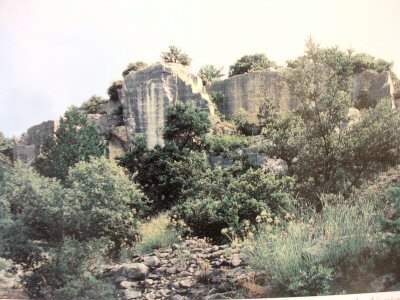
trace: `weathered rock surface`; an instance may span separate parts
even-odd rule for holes
[[[222,113],[229,117],[232,117],[242,112],[246,112],[248,116],[248,121],[256,121],[257,114],[261,103],[267,98],[271,99],[277,108],[281,111],[286,111],[296,107],[296,101],[292,99],[288,85],[281,71],[267,70],[238,75],[231,77],[227,79],[213,82],[209,87],[208,91],[211,95],[217,93],[221,95],[223,100],[219,107]],[[371,70],[367,70],[354,76],[353,80],[352,97],[354,106],[358,108],[364,108],[374,106],[386,97],[391,100],[393,108],[395,107],[394,90],[390,72],[383,72],[379,73]]]
[[[21,137],[17,142],[15,146],[13,155],[15,160],[20,160],[24,161],[28,163],[32,163],[40,153],[42,145],[46,142],[48,138],[52,136],[56,130],[58,126],[58,121],[47,121],[31,127]]]
[[[158,144],[163,145],[162,131],[165,123],[165,116],[169,105],[172,105],[180,101],[185,103],[190,101],[196,106],[209,112],[212,118],[214,115],[214,106],[204,89],[200,78],[191,74],[186,67],[179,64],[155,64],[142,70],[130,73],[124,77],[124,82],[121,96],[125,125],[128,129],[129,137],[133,137],[137,133],[145,134],[147,146],[151,148]]]
[[[227,79],[213,82],[207,90],[211,94],[219,93],[223,97],[223,101],[219,106],[220,111],[227,116],[231,117],[243,111],[247,113],[250,121],[256,121],[260,105],[268,98],[272,100],[277,108],[282,111],[286,111],[295,107],[295,103],[291,99],[288,85],[281,72],[273,70],[267,70],[248,73],[234,76]]]

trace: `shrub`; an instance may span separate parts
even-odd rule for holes
[[[68,206],[69,210],[66,212],[68,216],[66,227],[71,235],[79,240],[84,241],[105,237],[109,238],[115,245],[118,250],[123,244],[132,245],[136,238],[137,232],[138,218],[143,214],[146,207],[145,197],[136,185],[132,183],[126,174],[124,169],[116,165],[116,162],[104,158],[93,158],[88,162],[80,162],[71,168],[66,182],[69,187],[68,198]]]
[[[206,65],[202,67],[201,67],[198,73],[198,75],[201,79],[204,86],[205,86],[209,84],[213,81],[222,77],[223,76],[222,69],[223,68],[218,68],[213,65]]]
[[[135,179],[141,186],[146,195],[152,202],[152,213],[171,208],[175,204],[182,200],[182,192],[185,186],[190,186],[203,171],[209,166],[205,156],[201,153],[191,152],[187,150],[182,151],[170,144],[163,148],[157,146],[153,149],[147,150],[144,145],[139,140],[121,160],[121,164],[127,168],[132,173],[136,173]]]
[[[125,70],[122,72],[122,76],[124,76],[124,77],[130,73],[132,71],[138,71],[143,69],[147,67],[148,65],[147,63],[140,61],[136,61],[138,62],[130,63],[129,63]]]
[[[391,206],[390,213],[386,215],[383,221],[383,229],[386,235],[384,241],[388,246],[390,250],[390,255],[393,265],[397,265],[400,261],[400,255],[398,251],[400,244],[400,186],[394,186],[389,189],[390,201]]]
[[[189,66],[191,62],[191,58],[186,54],[182,52],[182,50],[174,46],[170,46],[168,51],[167,52],[163,52],[161,55],[162,60],[166,63],[177,63],[181,64],[185,66]]]
[[[23,283],[32,298],[41,298],[62,300],[73,299],[81,300],[102,299],[116,299],[113,285],[100,279],[101,265],[104,264],[103,257],[108,245],[106,240],[95,240],[83,243],[76,240],[67,238],[59,247],[50,250],[47,255],[48,259],[34,269],[32,273],[27,273],[23,279]]]
[[[251,72],[265,70],[271,67],[276,67],[276,63],[270,60],[263,54],[256,54],[252,55],[246,55],[242,57],[238,60],[234,64],[230,66],[229,75],[230,76],[232,76]]]
[[[140,243],[136,244],[135,249],[140,253],[149,253],[156,249],[163,248],[171,246],[178,241],[180,237],[178,232],[174,229],[171,226],[170,220],[167,214],[163,213],[153,218],[148,222],[141,225],[139,230],[141,238]]]
[[[270,280],[278,290],[281,289],[286,295],[307,295],[324,294],[332,290],[329,286],[332,282],[334,273],[339,270],[345,270],[354,266],[361,268],[365,263],[366,257],[370,257],[371,253],[380,252],[380,246],[379,220],[383,212],[374,198],[359,199],[356,194],[346,203],[341,196],[327,196],[335,199],[324,199],[325,205],[321,214],[312,213],[300,220],[288,222],[287,226],[279,227],[265,226],[250,244],[247,253],[251,266],[255,269],[264,271],[267,276],[266,280]]]
[[[291,209],[292,199],[291,193],[292,183],[292,179],[284,177],[279,178],[271,174],[265,173],[260,169],[256,170],[251,169],[244,173],[235,177],[231,169],[221,169],[219,167],[213,170],[209,170],[201,177],[195,181],[193,186],[189,187],[189,190],[184,193],[187,200],[181,204],[174,208],[173,212],[188,225],[195,235],[209,237],[217,241],[222,241],[227,238],[222,232],[223,229],[231,231],[236,235],[243,237],[257,222],[257,217],[263,214],[267,214],[277,220],[286,214]]]
[[[94,114],[98,113],[100,105],[106,103],[107,101],[107,100],[99,96],[95,96],[95,95],[91,97],[88,100],[82,104],[81,109],[85,111],[86,113],[90,114]]]
[[[62,211],[61,211],[64,192],[61,185],[55,180],[43,177],[39,175],[31,168],[27,167],[21,163],[17,163],[14,169],[6,173],[6,177],[0,191],[0,204],[3,211],[7,213],[0,221],[1,231],[0,229],[2,255],[28,267],[36,264],[43,259],[43,252],[48,248],[49,244],[57,244],[62,238]],[[47,241],[43,244],[39,241]]]
[[[219,155],[220,154],[228,154],[234,151],[239,150],[245,148],[249,145],[249,141],[247,137],[238,135],[233,135],[226,134],[222,135],[212,135],[208,136],[206,141],[207,145],[207,150],[213,154]]]
[[[258,125],[254,123],[249,121],[248,114],[245,110],[241,109],[237,114],[232,117],[233,121],[236,127],[238,133],[241,134],[248,136],[252,136],[260,134],[261,131],[259,126]]]

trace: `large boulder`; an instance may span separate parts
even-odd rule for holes
[[[179,101],[186,103],[191,102],[196,106],[209,112],[211,120],[215,120],[214,106],[208,95],[205,91],[200,78],[190,73],[187,67],[177,64],[165,64],[157,63],[142,70],[136,71],[132,71],[124,77],[124,81],[121,96],[125,125],[128,129],[129,137],[132,138],[139,133],[144,134],[148,148],[163,144],[163,140],[162,136],[166,113],[169,106],[174,104]]]

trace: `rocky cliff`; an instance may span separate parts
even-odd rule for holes
[[[246,112],[250,121],[256,121],[258,110],[261,103],[267,98],[271,99],[280,110],[288,110],[293,108],[294,104],[290,97],[289,88],[281,72],[272,70],[266,71],[258,71],[234,76],[227,79],[213,82],[208,89],[209,94],[214,96],[218,94],[223,97],[219,105],[220,112],[227,116],[231,117],[243,111]]]
[[[188,68],[178,64],[165,64],[157,63],[139,71],[132,71],[124,77],[124,82],[118,91],[119,97],[108,101],[97,106],[95,111],[88,114],[89,119],[95,124],[98,131],[107,141],[109,157],[114,158],[119,156],[127,150],[130,141],[137,134],[145,134],[148,147],[153,147],[157,144],[163,144],[162,134],[167,108],[178,101],[191,102],[196,106],[209,112],[210,118],[212,122],[216,121],[215,108],[203,86],[201,79],[189,72]],[[49,136],[53,135],[57,127],[55,121],[49,121],[29,128],[18,142],[14,150],[14,158],[30,163],[35,159],[40,152],[40,148]]]
[[[204,89],[200,78],[191,74],[186,67],[179,64],[155,64],[145,69],[135,72],[131,72],[125,76],[121,95],[121,100],[125,125],[129,133],[129,137],[133,137],[135,133],[140,133],[145,135],[148,147],[153,147],[157,144],[163,144],[162,131],[165,121],[165,117],[168,106],[175,104],[178,101],[187,102],[191,102],[196,106],[209,112],[211,118],[214,118],[214,106]]]
[[[163,143],[162,134],[167,108],[178,101],[191,102],[198,107],[209,112],[210,118],[213,123],[217,121],[214,104],[210,99],[218,93],[222,98],[219,107],[220,112],[229,118],[243,111],[247,113],[249,120],[255,122],[260,104],[267,98],[272,99],[281,111],[291,110],[295,107],[288,85],[284,78],[282,71],[271,70],[254,72],[235,76],[212,83],[206,91],[200,78],[190,73],[187,67],[177,64],[165,64],[157,63],[139,71],[132,71],[125,76],[121,87],[118,91],[119,97],[100,104],[96,109],[95,113],[88,114],[90,120],[94,122],[98,131],[107,140],[109,157],[113,158],[122,155],[128,148],[129,142],[138,134],[143,134],[146,138],[148,148]],[[391,77],[389,72],[378,73],[374,71],[368,70],[354,76],[352,95],[354,107],[363,108],[375,105],[383,98],[389,98],[395,107],[395,94]],[[48,137],[54,133],[57,127],[57,121],[47,121],[28,129],[18,142],[14,150],[14,158],[31,163],[40,152],[40,148]]]
[[[255,121],[261,103],[267,98],[271,99],[281,111],[292,109],[297,105],[290,95],[290,91],[288,85],[283,76],[282,71],[268,70],[238,75],[222,80],[213,82],[208,88],[208,92],[212,95],[219,94],[223,101],[219,104],[220,111],[228,117],[232,117],[243,111],[247,113],[249,121]],[[367,70],[358,74],[353,77],[352,99],[355,107],[360,108],[364,108],[376,105],[381,99],[386,98],[391,99],[393,108],[395,104],[394,99],[394,90],[390,72],[383,72],[379,73],[371,70]]]

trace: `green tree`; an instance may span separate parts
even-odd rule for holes
[[[138,136],[132,145],[130,150],[119,162],[133,173],[137,173],[135,178],[142,187],[145,193],[153,203],[153,210],[157,211],[169,208],[182,199],[182,189],[183,185],[190,182],[195,173],[205,169],[207,164],[204,155],[193,153],[206,148],[205,135],[210,127],[210,123],[207,113],[195,108],[191,105],[177,103],[176,105],[169,108],[167,114],[164,132],[165,146],[163,147],[157,146],[153,149],[146,149],[146,144],[143,136]],[[185,174],[185,179],[181,178],[181,174]]]
[[[96,130],[95,126],[88,120],[87,116],[76,108],[72,107],[65,113],[64,117],[60,119],[60,123],[54,137],[50,138],[44,146],[42,152],[35,165],[41,174],[51,177],[55,177],[64,180],[68,173],[68,169],[79,161],[88,161],[91,156],[99,157],[104,155],[105,151],[105,147],[104,142]]]
[[[73,167],[67,179],[67,185],[63,186],[58,180],[41,176],[31,168],[17,162],[15,168],[5,173],[6,178],[0,184],[0,256],[11,259],[16,263],[22,264],[27,272],[23,283],[33,297],[42,297],[47,294],[52,299],[113,299],[113,286],[104,282],[99,277],[99,261],[123,246],[132,244],[138,234],[136,230],[138,219],[146,205],[144,196],[129,179],[122,168],[118,167],[115,162],[102,158],[93,158],[88,162],[80,162]]]
[[[128,65],[122,73],[123,78],[124,77],[128,75],[131,71],[138,71],[143,69],[147,67],[148,65],[148,64],[142,61],[138,61],[130,63]]]
[[[211,83],[211,82],[220,78],[223,76],[222,69],[223,68],[217,68],[216,66],[212,65],[206,65],[202,67],[201,67],[198,73],[198,75],[201,79],[203,83],[204,87],[205,86]]]
[[[66,183],[69,188],[67,198],[68,204],[65,212],[70,217],[66,221],[66,234],[70,235],[79,240],[84,241],[106,237],[112,241],[116,249],[119,250],[123,244],[131,245],[137,239],[137,224],[139,217],[143,215],[147,205],[146,200],[143,194],[135,184],[126,175],[124,169],[118,166],[115,161],[102,158],[91,158],[89,162],[82,161],[78,163],[71,168],[67,178]]]
[[[187,54],[183,53],[181,49],[180,49],[175,46],[169,46],[169,50],[161,54],[162,61],[166,63],[177,63],[181,64],[185,66],[189,66],[191,63],[191,59]]]
[[[350,80],[353,73],[350,56],[335,49],[322,49],[311,40],[307,44],[306,54],[297,60],[295,66],[288,71],[287,77],[294,98],[298,104],[297,109],[293,112],[279,114],[269,102],[261,107],[259,116],[264,135],[269,142],[265,146],[269,154],[286,160],[289,166],[289,174],[294,176],[297,180],[297,188],[303,198],[319,204],[319,195],[326,193],[348,193],[353,186],[357,186],[365,179],[388,167],[398,163],[400,156],[398,151],[400,142],[398,137],[399,115],[384,101],[379,105],[362,114],[360,122],[351,123],[349,117],[349,109],[351,105],[350,86]]]
[[[231,76],[252,72],[265,70],[271,67],[276,67],[276,63],[270,60],[263,54],[256,54],[252,55],[246,55],[242,57],[238,60],[232,65],[230,67],[229,72],[229,76]]]
[[[34,266],[45,259],[44,254],[52,245],[55,245],[62,240],[63,223],[62,204],[64,196],[64,191],[59,182],[53,179],[40,176],[31,168],[27,167],[18,161],[14,168],[5,174],[5,179],[0,188],[0,198],[2,203],[2,207],[8,216],[7,220],[3,219],[2,227],[0,231],[2,256],[8,258],[29,268]]]
[[[198,150],[204,148],[204,140],[205,134],[209,131],[211,124],[208,117],[208,113],[197,108],[190,104],[186,104],[178,102],[175,106],[170,106],[167,113],[166,120],[166,124],[163,136],[166,142],[170,144],[172,143],[176,145],[180,151],[185,148],[188,148],[194,150]]]

